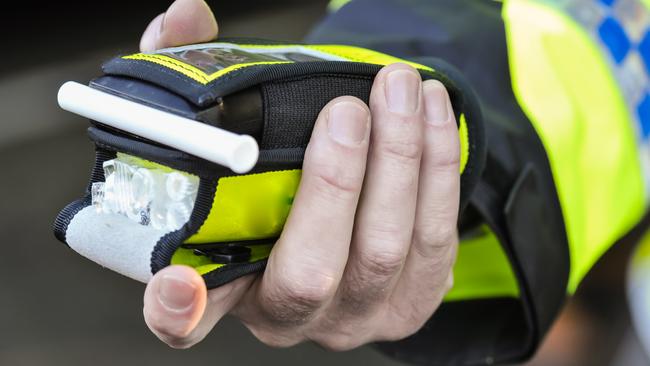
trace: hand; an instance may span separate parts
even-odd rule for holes
[[[284,348],[310,339],[331,350],[348,350],[370,342],[402,339],[416,332],[433,314],[452,285],[452,269],[458,246],[457,224],[460,184],[458,131],[447,92],[441,83],[434,81],[421,82],[419,73],[405,64],[393,64],[382,69],[374,80],[369,107],[354,97],[338,97],[323,108],[317,120],[304,160],[302,180],[284,230],[272,252],[264,275],[244,277],[220,288],[207,291],[201,277],[190,267],[171,266],[158,272],[148,284],[144,298],[144,316],[149,327],[160,339],[175,348],[187,348],[201,341],[227,313],[237,316],[263,343]],[[141,44],[145,50],[213,39],[217,34],[217,25],[207,5],[201,0],[177,0],[166,13],[155,19],[144,34]]]

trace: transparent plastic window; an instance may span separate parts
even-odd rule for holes
[[[105,181],[93,183],[91,188],[92,204],[98,213],[122,215],[139,224],[168,232],[180,229],[189,219],[194,207],[199,185],[199,178],[195,176],[124,154],[118,154],[117,158],[103,163]]]

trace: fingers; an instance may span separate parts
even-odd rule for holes
[[[366,105],[355,97],[341,97],[330,102],[322,111],[315,125],[312,137],[304,158],[303,174],[293,207],[282,234],[272,253],[265,273],[258,285],[257,291],[247,303],[260,304],[241,314],[247,324],[258,324],[254,330],[261,339],[264,335],[259,324],[264,323],[280,326],[298,326],[308,321],[333,298],[347,261],[356,210],[364,178],[370,130],[370,114]]]
[[[214,290],[207,291],[203,280],[194,269],[184,266],[170,266],[157,273],[149,283],[145,292],[143,313],[147,324],[153,333],[164,342],[174,348],[188,348],[201,341],[212,329],[216,324],[239,300],[252,281],[252,277],[246,277]]]
[[[412,245],[400,279],[392,298],[395,321],[389,323],[413,324],[407,319],[424,321],[429,318],[453,283],[452,267],[456,256],[458,244],[457,224],[460,192],[460,174],[459,169],[460,151],[458,130],[448,93],[443,85],[438,81],[430,80],[424,83],[423,89],[426,117],[424,139],[424,147],[421,164],[418,200]],[[417,324],[410,331],[418,329],[422,324]]]
[[[149,52],[159,49],[193,43],[207,42],[217,37],[218,29],[216,20],[208,5],[202,0],[176,0],[168,9],[165,13],[159,15],[148,25],[140,41],[140,48],[142,52]]]
[[[372,312],[373,305],[379,305],[390,293],[399,275],[410,246],[416,206],[420,164],[423,142],[423,127],[424,111],[421,94],[421,77],[415,69],[404,64],[393,64],[383,69],[376,78],[370,97],[373,127],[365,184],[357,218],[353,243],[340,294],[341,308],[351,314]]]
[[[172,266],[157,274],[146,289],[144,314],[148,325],[163,340],[174,347],[185,348],[201,340],[227,312],[239,317],[258,339],[271,346],[290,346],[305,340],[312,340],[332,350],[347,350],[372,341],[401,339],[417,331],[438,306],[453,281],[451,271],[458,245],[456,227],[460,187],[458,131],[449,97],[443,85],[436,81],[422,82],[418,72],[403,63],[383,68],[377,76],[371,93],[370,108],[354,97],[343,97],[333,100],[319,114],[305,155],[301,183],[283,232],[270,256],[265,274],[257,279],[245,278],[208,293],[199,275],[187,267]]]

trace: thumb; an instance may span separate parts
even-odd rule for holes
[[[224,315],[230,310],[249,287],[252,277],[243,278],[221,287],[208,292],[201,276],[192,268],[185,266],[170,266],[158,272],[148,284],[145,292],[143,312],[146,324],[156,336],[173,348],[188,348],[201,341]]]
[[[175,0],[166,12],[159,15],[148,25],[140,41],[140,50],[143,52],[149,52],[157,49],[182,45],[184,44],[206,42],[216,38],[218,31],[218,26],[215,17],[206,2],[202,0]]]

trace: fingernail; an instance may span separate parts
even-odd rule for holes
[[[158,296],[160,303],[169,310],[179,312],[186,310],[193,304],[197,290],[194,284],[170,275],[164,275],[161,279]]]
[[[348,146],[358,146],[364,141],[367,135],[369,120],[369,114],[365,109],[353,102],[340,102],[329,108],[328,125],[329,135],[338,143]]]
[[[412,115],[417,111],[419,102],[419,95],[421,87],[421,77],[411,70],[398,69],[389,73],[386,78],[385,92],[388,108],[392,112],[407,115]]]
[[[433,81],[429,82],[425,82],[423,88],[423,98],[425,101],[425,115],[427,122],[433,125],[441,125],[450,120],[450,114],[448,105],[447,94],[444,88],[440,83]]]

